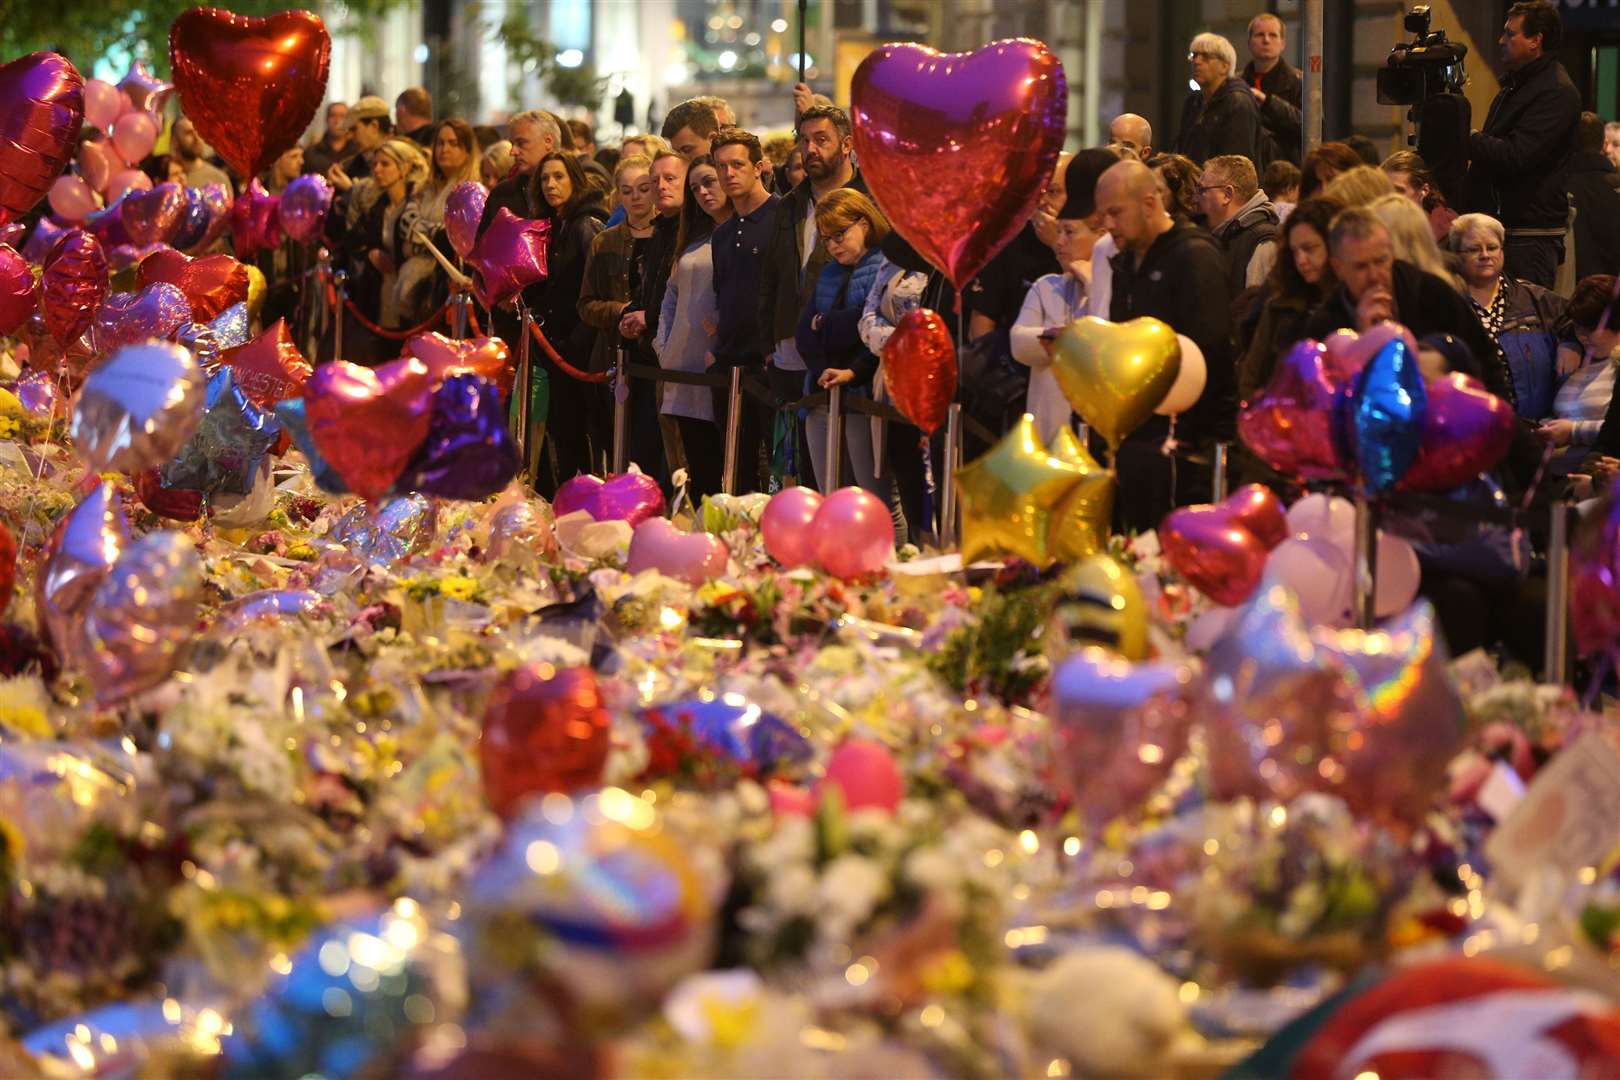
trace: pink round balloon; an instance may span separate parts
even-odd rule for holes
[[[904,794],[904,780],[891,752],[882,744],[871,740],[849,739],[834,750],[828,761],[820,791],[832,786],[840,790],[846,810],[874,808],[892,812],[896,810]]]
[[[70,222],[79,222],[98,208],[91,186],[81,176],[63,175],[53,182],[48,194],[48,200],[53,212],[58,216]]]
[[[848,579],[875,574],[887,564],[894,551],[894,528],[889,509],[880,499],[859,487],[846,487],[825,498],[811,522],[810,529],[816,560],[823,570],[836,577]]]
[[[105,195],[109,206],[131,190],[148,190],[154,187],[150,177],[139,169],[129,168],[115,173],[109,180]]]
[[[90,79],[84,84],[84,119],[104,132],[110,132],[114,121],[118,117],[122,104],[117,87],[98,79]]]
[[[122,114],[115,120],[111,134],[112,142],[124,160],[131,163],[140,161],[150,154],[156,142],[158,133],[157,126],[151,115],[143,111],[134,111]]]
[[[819,493],[801,486],[783,489],[771,498],[762,515],[760,525],[763,543],[768,554],[786,569],[815,563],[812,522],[824,501]]]
[[[445,207],[445,227],[450,244],[460,258],[464,259],[472,252],[477,240],[477,232],[487,200],[488,190],[480,182],[466,181],[453,188],[447,197]]]
[[[78,156],[79,172],[91,189],[98,192],[104,190],[114,170],[114,163],[107,153],[105,147],[109,145],[96,141],[87,141],[80,145]]]
[[[1297,536],[1285,541],[1272,551],[1266,567],[1265,581],[1289,587],[1297,599],[1301,617],[1308,626],[1348,626],[1352,612],[1351,566],[1348,556],[1330,539],[1324,536]]]

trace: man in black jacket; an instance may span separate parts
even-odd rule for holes
[[[534,205],[531,195],[533,171],[544,157],[561,146],[561,134],[556,119],[542,110],[532,110],[515,115],[508,123],[508,136],[512,144],[514,173],[497,183],[489,192],[478,230],[480,237],[493,221],[499,209],[504,207],[519,217],[533,218],[539,215],[539,207]]]
[[[1189,52],[1192,76],[1199,88],[1191,92],[1185,101],[1174,149],[1199,164],[1214,156],[1235,154],[1259,161],[1261,128],[1258,105],[1253,94],[1241,79],[1235,78],[1236,58],[1234,47],[1224,37],[1211,33],[1201,33],[1193,39]]]
[[[1260,13],[1249,22],[1248,41],[1251,58],[1241,76],[1258,103],[1260,120],[1263,130],[1260,149],[1261,159],[1254,162],[1261,173],[1272,161],[1285,160],[1298,166],[1302,158],[1302,103],[1303,83],[1301,73],[1284,59],[1285,31],[1281,19],[1273,13]]]
[[[1576,148],[1570,159],[1567,187],[1576,212],[1574,224],[1574,254],[1577,280],[1596,274],[1613,274],[1620,271],[1620,175],[1603,151],[1605,129],[1603,122],[1595,113],[1583,112],[1577,127]]]
[[[1120,250],[1110,263],[1113,274],[1110,321],[1121,322],[1143,316],[1156,317],[1193,341],[1204,354],[1208,377],[1202,398],[1177,420],[1176,440],[1195,446],[1231,436],[1235,418],[1233,358],[1231,353],[1227,261],[1214,238],[1201,228],[1172,220],[1153,172],[1137,160],[1124,160],[1110,167],[1096,184],[1096,209]],[[1209,469],[1174,465],[1162,449],[1170,430],[1166,418],[1155,416],[1126,439],[1115,460],[1122,481],[1116,503],[1117,524],[1124,529],[1140,531],[1155,528],[1173,505],[1201,502],[1209,497]]]
[[[1506,269],[1512,276],[1553,288],[1563,252],[1568,207],[1566,177],[1581,105],[1579,93],[1555,55],[1562,35],[1557,7],[1546,0],[1528,0],[1510,8],[1499,43],[1508,74],[1490,108],[1483,130],[1472,132],[1469,139],[1469,190],[1474,209],[1494,216],[1506,226]]]

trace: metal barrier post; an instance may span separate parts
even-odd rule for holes
[[[1545,615],[1545,646],[1543,680],[1550,683],[1567,681],[1569,671],[1568,635],[1569,623],[1569,559],[1568,536],[1570,505],[1560,500],[1552,504],[1547,559],[1547,597]]]
[[[1227,460],[1228,443],[1223,442],[1216,442],[1213,448],[1212,501],[1218,503],[1224,500],[1228,493]]]
[[[469,306],[471,302],[470,295],[464,290],[460,290],[451,297],[451,305],[453,313],[453,337],[459,340],[468,337],[468,326]]]
[[[331,272],[330,251],[323,246],[317,249],[316,265],[310,272],[314,296],[307,338],[308,350],[306,354],[313,361],[318,361],[318,348],[321,335],[330,316],[326,298],[325,283]]]
[[[337,301],[334,313],[335,324],[334,335],[334,359],[339,360],[344,358],[343,342],[344,336],[346,288],[347,275],[346,271],[339,270],[333,276]]]
[[[1370,631],[1376,624],[1377,555],[1377,512],[1363,494],[1355,499],[1355,524],[1352,566],[1353,577],[1354,615],[1356,626]]]
[[[623,473],[627,466],[628,417],[630,388],[630,375],[628,371],[628,352],[621,344],[616,353],[616,367],[613,378],[613,400],[612,473]]]
[[[941,547],[954,543],[957,535],[956,522],[956,472],[959,467],[962,447],[962,406],[954,402],[949,406],[946,422],[946,437],[943,456],[943,476],[939,477],[938,486],[941,493],[939,539]]]
[[[824,491],[829,493],[838,489],[841,485],[841,461],[843,446],[843,418],[841,414],[841,402],[842,386],[836,385],[829,389],[828,404],[827,442],[824,465]]]
[[[527,467],[530,456],[530,436],[533,374],[532,369],[532,316],[528,308],[520,300],[519,305],[520,329],[520,344],[514,391],[518,395],[515,416],[516,429],[515,438],[519,453],[519,459]]]
[[[1078,439],[1082,447],[1085,447],[1089,451],[1090,445],[1091,429],[1089,424],[1082,422],[1078,426],[1077,433]]]
[[[737,470],[737,458],[740,440],[741,406],[741,388],[742,368],[733,367],[731,373],[726,419],[725,442],[725,457],[723,470],[722,489],[725,494],[736,494]]]

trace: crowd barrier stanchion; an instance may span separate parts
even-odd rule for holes
[[[333,312],[334,322],[334,360],[344,359],[344,303],[347,299],[346,289],[347,271],[338,270],[331,276],[334,283],[336,301]]]
[[[1357,627],[1372,630],[1376,624],[1377,561],[1377,514],[1375,508],[1365,495],[1358,495],[1355,500],[1355,521],[1352,565],[1353,575],[1354,616]]]
[[[530,456],[529,433],[531,423],[532,387],[533,376],[532,365],[531,335],[532,315],[528,308],[519,301],[520,339],[521,339],[514,391],[518,396],[518,406],[515,412],[516,429],[514,436],[519,452],[519,458],[527,468]]]
[[[842,387],[835,384],[829,391],[827,408],[828,412],[827,443],[825,456],[823,489],[829,492],[837,490],[841,485],[841,462],[843,446],[843,418],[841,408]]]
[[[621,345],[616,352],[616,366],[613,381],[613,403],[612,472],[623,473],[627,467],[628,419],[630,392],[630,379],[627,350]]]
[[[1566,682],[1569,674],[1568,630],[1569,626],[1569,561],[1568,538],[1570,505],[1560,499],[1552,504],[1547,555],[1547,598],[1545,614],[1545,646],[1543,680],[1549,682]]]
[[[453,313],[452,335],[455,339],[462,340],[468,338],[468,327],[471,299],[469,294],[464,290],[460,290],[451,297],[451,306]]]
[[[1212,501],[1218,503],[1224,500],[1228,493],[1228,477],[1227,464],[1228,444],[1224,442],[1216,442],[1213,447],[1212,464]]]
[[[946,420],[946,437],[944,446],[942,475],[938,480],[938,486],[941,493],[939,539],[942,547],[954,543],[957,535],[956,522],[957,501],[956,496],[956,473],[960,465],[962,449],[962,406],[954,401],[949,407]]]
[[[737,457],[740,440],[741,406],[741,386],[742,368],[733,367],[730,373],[731,377],[727,407],[725,437],[725,459],[723,468],[722,487],[724,493],[730,495],[736,494],[737,468]]]

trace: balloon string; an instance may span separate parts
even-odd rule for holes
[[[935,516],[934,493],[934,479],[932,469],[929,437],[925,434],[921,438],[919,446],[922,457],[924,486],[923,490],[924,508],[922,524],[925,528],[933,525]],[[940,535],[936,530],[935,535]]]

